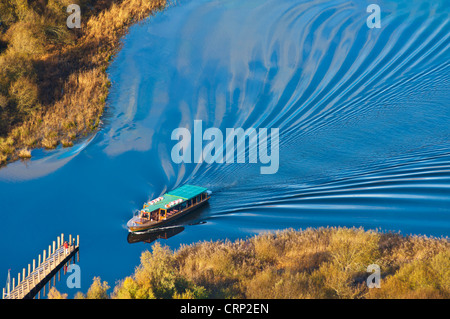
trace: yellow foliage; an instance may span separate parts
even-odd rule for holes
[[[402,267],[393,275],[387,278],[382,285],[382,289],[372,289],[368,294],[368,298],[403,298],[407,299],[418,298],[422,299],[427,298],[443,298],[448,299],[450,296],[450,252],[448,249],[437,254],[430,259],[427,258],[415,260],[410,263],[406,264]]]
[[[45,52],[46,43],[46,39],[43,27],[40,23],[40,18],[36,14],[32,14],[27,20],[20,21],[11,26],[7,33],[7,39],[9,40],[9,44],[8,49],[18,53],[37,55]]]
[[[178,251],[173,251],[157,242],[153,246],[152,252],[146,251],[141,254],[141,263],[136,269],[134,274],[119,283],[115,288],[111,298],[175,298],[179,299],[206,298],[358,298],[450,298],[450,243],[448,239],[440,239],[415,236],[403,236],[353,228],[319,228],[302,231],[288,230],[271,234],[262,234],[246,240],[239,240],[235,242],[205,242],[182,246]],[[381,288],[367,288],[366,281],[370,273],[366,272],[367,265],[380,262],[381,276]],[[87,294],[86,298],[106,298],[107,283],[102,284],[97,277]],[[293,256],[293,261],[287,262]]]
[[[30,13],[30,9],[28,5],[28,1],[26,0],[10,0],[13,6],[15,14],[19,19],[23,19]]]
[[[137,269],[133,277],[128,277],[120,287],[115,297],[135,296],[140,288],[146,292],[160,290],[156,294],[158,298],[199,298],[207,296],[213,298],[411,298],[441,298],[449,296],[450,242],[446,239],[437,239],[414,236],[403,236],[353,228],[320,228],[301,231],[288,230],[271,234],[262,234],[246,240],[239,240],[235,242],[205,242],[184,246],[175,252],[157,243],[153,246],[153,252],[144,252],[141,257],[141,264]],[[374,263],[379,263],[382,273],[381,289],[369,289],[366,284],[368,275],[367,266]],[[411,258],[409,263],[403,263],[405,254]]]
[[[0,92],[0,111],[6,107],[8,103],[8,98],[2,94]]]
[[[275,236],[271,234],[261,234],[263,235],[256,236],[252,238],[252,242],[254,246],[256,257],[264,261],[269,262],[274,262],[281,253],[281,247],[276,246]]]
[[[138,281],[140,282],[140,284],[131,277],[127,277],[122,283],[117,286],[114,291],[114,297],[117,299],[154,299],[153,293],[148,284],[146,287],[145,282]]]
[[[7,155],[6,155],[1,152],[0,153],[0,164],[2,164],[6,162],[7,160]]]
[[[52,287],[49,291],[47,297],[49,299],[67,299],[67,294],[62,294],[54,287]]]
[[[23,149],[19,151],[18,155],[19,157],[24,159],[29,158],[31,158],[31,152],[27,149]]]
[[[87,300],[88,299],[108,299],[107,291],[110,287],[108,285],[106,281],[102,283],[100,277],[94,277],[93,282],[86,295]]]
[[[9,92],[11,98],[15,100],[17,107],[20,112],[30,112],[33,107],[35,107],[38,99],[38,88],[36,84],[27,77],[21,77],[11,85]]]
[[[23,54],[18,53],[13,51],[8,51],[7,54],[0,55],[0,83],[3,87],[7,88],[10,84],[16,80],[21,77],[27,77],[33,79],[34,74],[32,62]]]
[[[333,232],[330,240],[330,244],[328,249],[334,265],[344,271],[348,270],[359,271],[363,270],[370,264],[376,263],[379,257],[379,253],[378,249],[380,234],[373,232],[365,232],[362,228],[356,229],[339,228],[337,231]]]

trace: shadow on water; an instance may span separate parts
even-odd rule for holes
[[[181,226],[174,226],[170,227],[164,227],[156,229],[149,230],[144,232],[134,233],[130,232],[127,237],[127,240],[129,244],[140,242],[151,243],[159,239],[167,239],[172,237],[182,232],[185,228]]]

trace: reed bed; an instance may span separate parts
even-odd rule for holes
[[[120,38],[126,33],[127,27],[144,19],[150,15],[165,8],[167,4],[166,0],[80,1],[70,0],[28,1],[16,0],[12,1],[0,0],[0,18],[2,22],[0,29],[0,165],[24,157],[24,149],[28,150],[27,159],[31,156],[30,150],[34,148],[52,149],[61,144],[64,148],[72,146],[74,140],[92,132],[99,126],[104,109],[110,83],[106,73],[106,69],[120,45]],[[70,29],[66,28],[67,6],[72,3],[79,4],[82,9],[82,25],[80,29]]]
[[[293,299],[314,298],[327,299],[432,298],[450,298],[450,243],[448,238],[430,238],[422,236],[407,236],[357,228],[334,228],[307,229],[303,231],[290,230],[261,234],[244,240],[199,242],[191,245],[183,245],[176,252],[157,242],[152,246],[152,251],[144,251],[141,256],[141,262],[133,274],[118,282],[111,293],[106,293],[110,287],[97,276],[86,294],[78,293],[77,298],[107,298],[132,299],[161,298],[257,298]],[[379,265],[381,272],[381,288],[367,288],[367,278],[371,273],[366,270],[371,263]],[[54,289],[51,297],[65,297]]]

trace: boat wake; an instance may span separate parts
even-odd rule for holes
[[[141,124],[153,132],[147,146],[163,161],[156,164],[166,185],[177,185],[187,182],[204,186],[216,192],[206,219],[236,220],[250,215],[249,222],[264,220],[259,227],[278,228],[287,225],[300,226],[340,224],[448,234],[449,219],[450,113],[448,102],[450,23],[443,0],[427,4],[405,1],[386,1],[379,4],[383,12],[382,29],[370,29],[366,24],[367,13],[364,5],[356,1],[330,1],[306,2],[276,1],[254,2],[229,1],[226,6],[217,2],[188,1],[155,18],[149,26],[135,29],[126,40],[125,48],[118,57],[119,70],[113,69],[112,76],[121,77],[114,100],[125,99],[128,104],[120,103],[116,105],[136,112],[128,120],[137,124],[120,132],[122,143],[127,140],[127,148],[142,149],[145,130],[138,139],[132,139]],[[179,127],[193,128],[193,120],[203,120],[205,127],[230,128],[280,128],[280,169],[275,175],[260,175],[259,166],[250,163],[236,164],[174,164],[170,157],[172,142],[170,132]],[[132,74],[134,81],[120,70],[140,69]],[[129,107],[130,102],[139,105],[139,109]],[[119,145],[108,143],[110,149]],[[130,93],[139,99],[129,99]]]

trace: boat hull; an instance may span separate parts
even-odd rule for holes
[[[193,206],[191,206],[173,215],[159,221],[154,222],[148,221],[147,223],[139,224],[132,223],[133,220],[130,220],[127,224],[129,232],[137,233],[146,231],[150,229],[158,228],[160,227],[167,226],[174,222],[180,218],[186,215],[200,207],[205,205],[209,201],[210,197],[209,195],[207,198]]]

